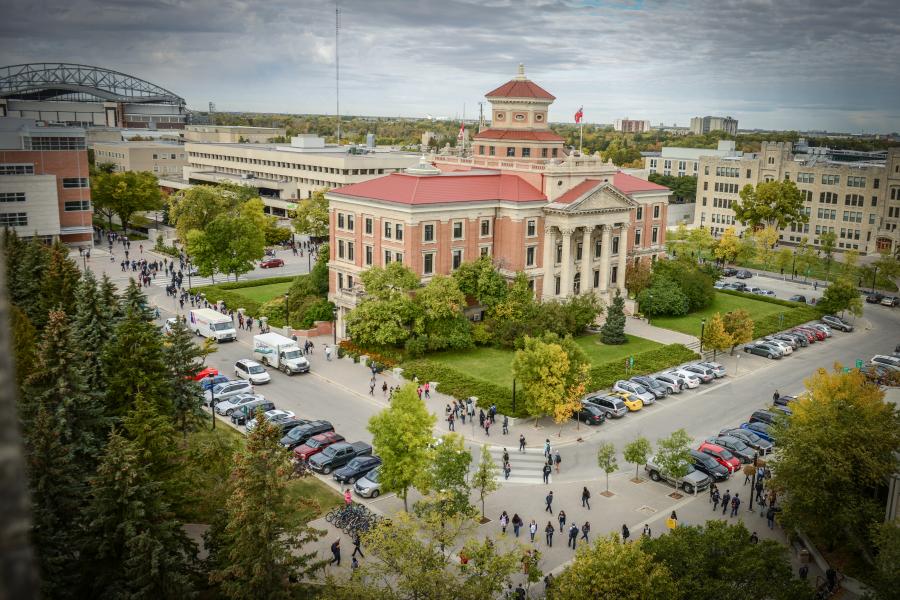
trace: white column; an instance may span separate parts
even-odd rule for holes
[[[606,294],[608,289],[610,265],[611,245],[611,226],[604,223],[601,227],[601,250],[599,276],[600,283],[599,288],[601,294]]]
[[[554,227],[550,225],[545,225],[545,233],[543,241],[543,250],[542,267],[543,273],[542,300],[548,299],[554,295],[555,291],[554,265],[556,242],[556,237],[554,233]]]
[[[593,227],[584,225],[582,237],[582,250],[581,273],[581,293],[589,293],[593,292],[592,263],[591,257],[592,257],[591,239]]]
[[[626,291],[625,282],[625,275],[627,263],[628,229],[627,224],[620,229],[617,281],[617,287],[621,292],[624,297]]]
[[[562,238],[561,281],[560,296],[564,298],[571,296],[572,292],[572,257],[571,246],[573,229],[569,228],[561,228]]]

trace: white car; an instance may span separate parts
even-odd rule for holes
[[[726,368],[722,364],[711,361],[702,361],[696,364],[700,366],[704,367],[713,371],[715,378],[721,378],[726,376],[727,372]]]
[[[891,369],[895,371],[900,371],[900,358],[884,355],[874,355],[870,361],[871,364],[877,365]]]
[[[694,373],[680,369],[674,369],[666,373],[675,376],[682,380],[685,386],[689,389],[694,389],[700,386],[701,382],[699,376]]]
[[[248,380],[254,384],[261,384],[270,382],[270,376],[264,367],[255,361],[248,359],[240,359],[235,364],[235,376],[239,378]]]
[[[831,329],[826,325],[821,323],[817,323],[810,326],[825,333],[826,337],[832,337],[833,334]]]
[[[229,416],[236,410],[245,404],[259,400],[265,400],[264,396],[250,393],[237,395],[217,403],[215,409],[217,414],[225,416]]]
[[[276,423],[294,418],[296,414],[291,411],[287,411],[278,409],[274,409],[263,413],[263,418],[267,421],[274,423]],[[251,419],[246,422],[245,428],[248,433],[252,431],[256,427],[257,421],[256,419]]]
[[[663,373],[652,377],[661,384],[668,390],[670,394],[677,394],[681,393],[684,387],[688,387],[686,381],[682,378],[676,375],[669,373]]]
[[[170,335],[174,326],[178,321],[178,317],[167,318],[164,323],[162,328],[163,334]]]
[[[793,347],[789,344],[781,340],[775,339],[768,339],[766,340],[761,340],[757,343],[762,343],[766,344],[770,346],[776,346],[782,350],[782,356],[789,355],[793,353]]]

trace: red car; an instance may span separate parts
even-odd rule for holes
[[[219,375],[219,371],[215,368],[211,367],[206,367],[195,375],[193,379],[196,381],[199,381],[205,378],[214,376]]]
[[[295,459],[303,461],[307,461],[312,456],[322,451],[328,446],[346,440],[343,436],[332,431],[314,436],[306,442],[292,451]]]
[[[723,466],[729,469],[730,474],[738,471],[741,467],[741,461],[728,450],[718,445],[707,442],[703,442],[698,448],[699,451],[710,456]]]
[[[260,263],[260,268],[267,268],[284,267],[284,260],[277,258],[270,258],[265,260]]]
[[[791,330],[794,334],[795,333],[802,335],[807,339],[808,343],[815,343],[818,339],[816,335],[810,331],[803,328],[798,327]]]
[[[826,339],[826,335],[823,331],[813,327],[803,326],[799,326],[798,328],[811,333],[815,336],[818,341],[822,341]]]

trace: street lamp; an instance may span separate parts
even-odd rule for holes
[[[793,280],[796,273],[796,252],[795,250],[793,254],[792,267],[792,274],[791,278],[793,282]]]
[[[752,513],[753,509],[753,501],[755,493],[757,472],[758,466],[758,453],[754,451],[754,456],[752,464],[754,468],[753,470],[751,488],[749,505],[749,509]]]
[[[705,328],[705,318],[701,320],[701,325],[700,346],[700,352],[702,355],[703,349],[703,340]]]
[[[216,427],[215,404],[215,387],[214,385],[210,387],[211,398],[210,401],[210,406],[212,418],[212,428],[214,431]]]
[[[512,408],[514,415],[516,411],[516,379],[514,376],[513,380],[512,391]]]
[[[877,264],[874,268],[872,282],[872,293],[874,294],[875,291],[876,281],[878,267]]]
[[[336,321],[337,315],[338,313],[336,305],[333,309],[332,313],[333,319],[332,324],[333,322],[333,342],[335,346],[337,345],[336,332]]]
[[[291,329],[290,320],[289,294],[286,292],[284,296],[285,300],[285,305],[286,323],[288,328]]]

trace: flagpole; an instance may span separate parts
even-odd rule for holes
[[[583,154],[583,119],[580,125],[580,133],[579,152],[581,154]]]

